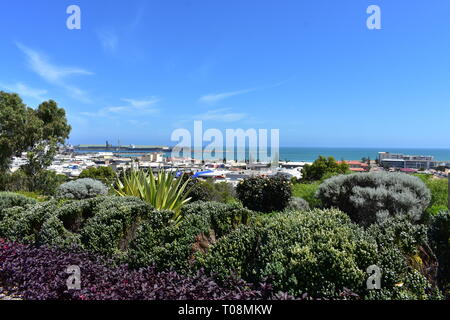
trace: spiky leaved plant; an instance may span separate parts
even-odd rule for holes
[[[129,173],[125,172],[122,181],[119,177],[115,186],[116,193],[121,196],[135,196],[151,204],[156,210],[170,210],[174,212],[173,220],[177,222],[181,219],[181,207],[190,201],[188,197],[190,190],[185,191],[189,180],[183,183],[182,177],[176,178],[174,174],[161,170],[156,175],[151,171],[147,173],[141,170],[131,170]]]

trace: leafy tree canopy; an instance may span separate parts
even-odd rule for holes
[[[349,172],[349,168],[348,164],[344,162],[338,163],[335,158],[331,156],[327,158],[323,156],[319,156],[319,158],[315,160],[312,165],[305,165],[302,170],[302,180],[311,182],[312,181],[316,181],[321,180],[325,177],[329,177],[340,174],[344,174]]]
[[[51,100],[41,103],[36,110],[27,106],[17,94],[0,91],[0,171],[6,171],[9,167],[12,157],[20,155],[23,152],[28,152],[28,159],[29,163],[24,167],[25,172],[30,175],[36,174],[40,170],[50,165],[53,158],[56,153],[58,145],[62,143],[68,138],[71,128],[67,121],[64,108],[59,108],[55,101]]]

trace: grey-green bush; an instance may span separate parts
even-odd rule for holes
[[[288,210],[296,210],[300,211],[309,210],[310,208],[309,203],[305,200],[303,198],[297,197],[293,197],[290,201],[288,206],[287,209]]]
[[[58,188],[57,193],[58,198],[75,199],[77,200],[91,198],[101,195],[106,195],[108,191],[108,187],[99,181],[89,178],[85,178],[68,182],[63,184]]]
[[[335,207],[345,212],[350,216],[352,220],[362,225],[367,226],[375,222],[388,216],[401,215],[405,215],[413,221],[417,221],[421,219],[424,211],[428,206],[430,202],[431,196],[430,192],[423,182],[416,177],[400,173],[373,172],[369,173],[359,173],[348,175],[343,175],[330,178],[322,183],[317,191],[316,195],[320,200],[323,206],[328,208]]]

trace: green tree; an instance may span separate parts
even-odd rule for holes
[[[17,94],[12,94],[0,91],[0,170],[3,172],[7,171],[10,165],[13,156],[17,156],[28,149],[34,143],[42,133],[39,127],[39,122],[35,115],[34,110],[25,105]]]
[[[67,121],[64,108],[59,108],[55,101],[51,100],[41,103],[36,110],[26,106],[17,94],[0,91],[0,171],[4,173],[8,170],[13,156],[18,156],[23,152],[27,152],[28,163],[23,166],[23,170],[29,178],[29,190],[34,190],[41,179],[38,179],[41,171],[50,165],[60,145],[68,138],[71,128]]]
[[[80,178],[90,178],[102,181],[103,182],[107,185],[110,186],[114,183],[117,177],[116,172],[110,167],[102,167],[94,168],[96,167],[92,167],[82,171],[79,177]]]
[[[327,158],[323,156],[319,156],[319,158],[315,160],[312,165],[305,165],[302,170],[302,180],[310,182],[313,181],[317,181],[321,180],[325,177],[329,177],[340,174],[344,174],[349,172],[349,168],[348,164],[344,162],[338,163],[335,158],[331,156]]]
[[[71,128],[67,121],[64,109],[58,107],[56,101],[50,100],[40,104],[38,108],[34,112],[37,123],[38,121],[40,134],[32,141],[30,141],[29,149],[27,154],[28,164],[24,166],[24,170],[28,175],[33,176],[50,165],[57,152],[59,145],[64,143],[64,141],[68,138]]]

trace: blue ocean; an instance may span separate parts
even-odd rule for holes
[[[333,148],[291,147],[280,147],[280,160],[299,161],[311,162],[318,158],[320,155],[328,157],[328,156],[332,156],[337,160],[360,160],[364,157],[374,160],[378,158],[378,152],[384,152],[399,153],[407,155],[415,155],[434,156],[435,160],[440,161],[450,161],[450,149],[436,149],[426,148],[422,149],[414,148]]]
[[[384,152],[399,153],[407,155],[415,155],[434,156],[435,160],[440,161],[450,161],[450,149],[438,148],[433,149],[431,148],[343,148],[309,147],[280,147],[280,161],[299,161],[312,162],[321,155],[327,157],[332,156],[337,160],[360,160],[363,158],[369,158],[373,160],[377,159],[378,155],[378,152]],[[131,157],[143,155],[146,152],[130,151],[119,152],[122,157]],[[93,150],[90,152],[98,152],[107,151],[109,150]],[[87,153],[87,151],[81,151],[78,153]],[[165,155],[170,157],[170,152]],[[228,158],[233,158],[229,156]]]

